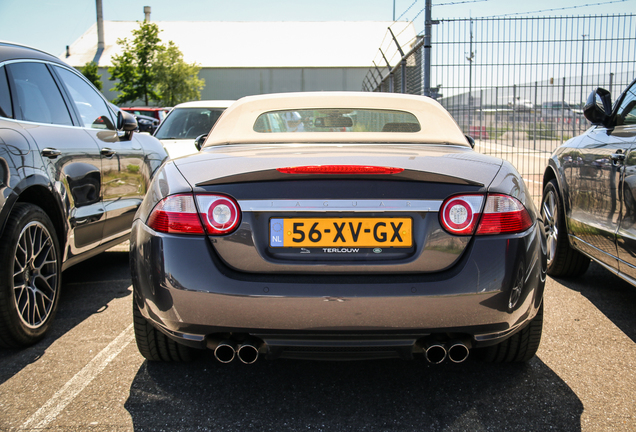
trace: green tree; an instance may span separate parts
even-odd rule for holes
[[[113,56],[112,60],[113,66],[109,68],[110,80],[118,80],[112,90],[120,92],[119,96],[112,101],[117,104],[134,101],[140,99],[147,105],[151,99],[159,99],[155,89],[155,70],[153,66],[158,53],[165,49],[159,37],[160,30],[155,23],[141,22],[139,29],[133,30],[133,38],[131,42],[127,38],[118,39],[117,43],[123,46],[123,54]]]
[[[101,76],[98,72],[98,66],[95,62],[91,61],[86,63],[85,65],[80,71],[97,89],[101,91],[104,83],[101,82]]]
[[[204,87],[205,81],[197,76],[201,68],[195,63],[189,64],[184,61],[183,55],[176,45],[170,40],[166,48],[157,54],[154,66],[154,74],[156,81],[156,91],[158,95],[157,101],[164,106],[173,106],[179,103],[194,100],[200,100],[200,90]]]

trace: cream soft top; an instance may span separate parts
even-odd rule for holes
[[[232,144],[287,143],[391,143],[424,143],[469,146],[465,136],[449,113],[436,101],[428,97],[390,93],[364,92],[301,92],[259,95],[241,98],[229,107],[218,120],[205,141],[204,147],[217,145]],[[290,110],[310,110],[313,109],[368,109],[404,111],[412,113],[419,121],[422,129],[418,132],[337,132],[261,133],[254,130],[255,122],[260,115],[271,111]]]

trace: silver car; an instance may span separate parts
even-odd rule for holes
[[[172,109],[156,131],[154,136],[161,141],[165,148],[171,158],[175,158],[195,153],[199,150],[195,146],[195,140],[200,137],[207,135],[226,108],[231,105],[234,101],[228,100],[204,100],[184,103],[177,105]]]

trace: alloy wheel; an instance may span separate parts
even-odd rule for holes
[[[13,290],[16,309],[21,320],[28,328],[37,329],[43,325],[51,313],[55,299],[58,284],[57,280],[59,272],[57,256],[51,235],[45,226],[41,222],[33,221],[26,225],[21,232],[16,247],[14,256],[13,283]]]
[[[542,206],[542,213],[545,229],[547,245],[547,263],[550,265],[556,254],[558,235],[559,234],[558,219],[557,198],[554,192],[550,190],[545,195]]]

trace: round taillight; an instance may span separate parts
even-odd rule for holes
[[[446,214],[445,216],[450,226],[454,229],[463,229],[469,224],[472,219],[472,211],[469,205],[465,202],[460,200],[455,200],[446,210]]]
[[[211,209],[211,215],[214,222],[220,226],[224,226],[231,220],[232,216],[232,209],[228,205],[224,204],[219,204]],[[210,217],[210,215],[207,216]]]
[[[240,219],[240,209],[237,203],[231,198],[225,196],[204,194],[197,194],[196,197],[202,219],[203,219],[205,228],[208,234],[226,234],[231,232],[239,225]]]
[[[469,235],[473,233],[478,220],[483,201],[483,195],[464,195],[448,198],[442,205],[440,213],[440,222],[445,229],[453,234],[462,235]]]

